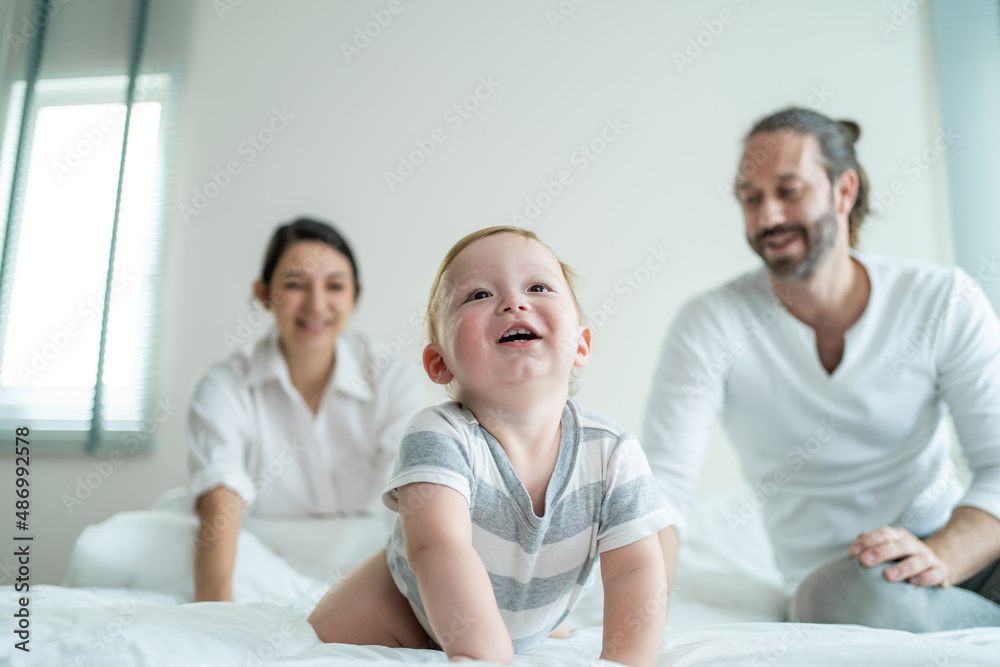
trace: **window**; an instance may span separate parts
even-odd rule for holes
[[[19,224],[14,246],[7,251],[3,297],[4,316],[0,331],[0,429],[29,425],[35,442],[49,441],[48,450],[78,449],[90,439],[104,315],[104,304],[126,115],[121,99],[129,81],[126,76],[38,79],[25,137],[30,138],[22,158],[22,194],[13,213]],[[100,447],[121,446],[131,432],[142,431],[149,396],[161,227],[161,188],[164,166],[162,120],[171,87],[169,74],[151,73],[137,76],[123,176],[104,349]],[[26,86],[23,80],[13,85],[0,157],[0,182],[8,186],[0,195],[0,210],[9,210],[11,177]]]

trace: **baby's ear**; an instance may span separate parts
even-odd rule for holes
[[[425,371],[430,379],[435,383],[440,384],[449,384],[453,378],[452,374],[447,368],[439,347],[435,342],[425,347],[422,358]]]
[[[588,364],[591,356],[593,332],[591,328],[585,325],[581,325],[580,337],[577,346],[576,356],[574,363],[574,367],[583,367]]]

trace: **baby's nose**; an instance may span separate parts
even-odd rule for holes
[[[516,293],[505,296],[501,302],[503,312],[510,312],[518,310],[527,310],[527,301],[523,294]]]

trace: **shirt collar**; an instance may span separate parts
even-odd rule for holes
[[[373,396],[370,381],[365,377],[355,335],[346,331],[338,337],[336,347],[336,362],[333,376],[331,380],[332,388],[342,393],[364,401],[370,401]],[[288,391],[294,390],[286,362],[278,346],[279,338],[277,330],[272,327],[268,335],[258,342],[249,358],[249,372],[247,380],[248,384],[261,384],[273,380],[281,381]]]
[[[249,372],[247,378],[248,384],[261,384],[270,380],[286,380],[290,383],[290,379],[286,365],[278,347],[278,333],[272,326],[267,335],[258,341],[249,356]]]
[[[363,356],[359,347],[360,342],[352,332],[345,331],[337,338],[336,349],[336,362],[333,377],[331,381],[334,389],[360,400],[367,401],[371,400],[373,396],[370,380],[365,376],[362,360]]]

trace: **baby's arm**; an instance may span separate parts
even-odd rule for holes
[[[416,576],[420,595],[431,626],[450,659],[467,658],[497,662],[510,662],[514,657],[511,639],[499,611],[489,577],[481,559],[473,547],[469,506],[464,496],[452,488],[432,483],[411,483],[398,488],[399,510],[409,566]]]
[[[656,664],[665,623],[668,597],[663,557],[657,536],[654,534],[627,545],[604,552],[600,555],[601,570],[605,597],[602,659],[611,660],[635,667]]]

